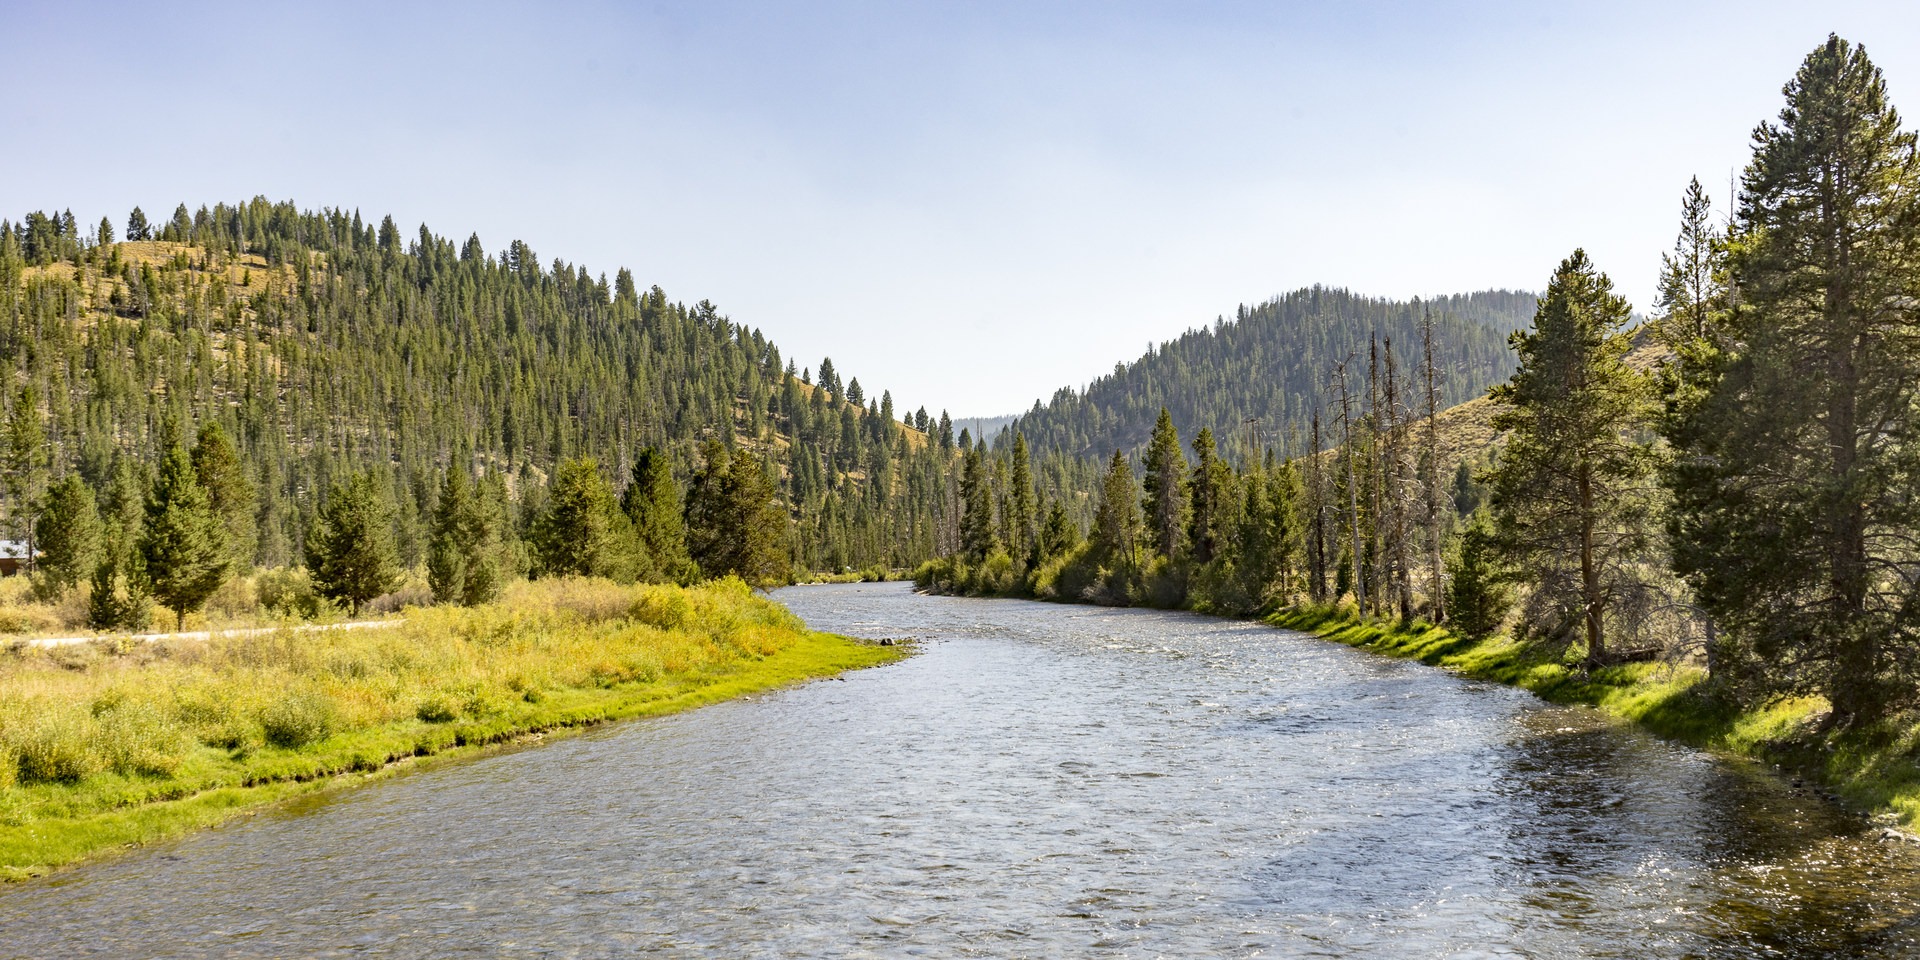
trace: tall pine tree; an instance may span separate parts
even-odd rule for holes
[[[1520,366],[1509,382],[1493,388],[1494,426],[1512,434],[1490,478],[1493,508],[1502,545],[1518,567],[1531,573],[1536,593],[1562,625],[1576,627],[1584,637],[1590,665],[1609,661],[1606,618],[1637,563],[1644,562],[1652,528],[1651,452],[1636,436],[1650,423],[1650,389],[1645,377],[1622,362],[1631,345],[1625,329],[1631,309],[1579,249],[1557,268],[1531,329],[1512,335]]]
[[[1913,477],[1920,476],[1920,439],[1915,436],[1920,380],[1920,166],[1914,133],[1902,129],[1879,70],[1861,48],[1832,36],[1808,56],[1788,86],[1779,119],[1754,131],[1754,154],[1745,172],[1728,257],[1734,295],[1694,401],[1680,408],[1673,424],[1674,563],[1727,634],[1753,693],[1812,692],[1828,697],[1837,723],[1873,716],[1911,694],[1920,635],[1920,557],[1912,539],[1920,518]]]

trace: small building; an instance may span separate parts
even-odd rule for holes
[[[11,540],[0,540],[0,576],[12,576],[26,572],[28,568],[28,546],[25,541]]]

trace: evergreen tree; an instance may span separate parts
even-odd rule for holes
[[[765,464],[755,455],[744,452],[735,456],[730,464],[725,486],[733,547],[718,568],[718,572],[735,574],[751,585],[764,588],[787,583],[790,579],[788,539],[790,518],[778,501],[778,494]]]
[[[704,462],[688,494],[686,511],[689,548],[703,575],[716,577],[734,574],[756,587],[784,583],[789,578],[787,541],[789,518],[778,504],[777,493],[760,459],[745,451],[729,454],[717,442],[709,442],[704,451]]]
[[[467,547],[462,521],[464,514],[470,512],[472,498],[464,471],[456,467],[447,471],[436,506],[428,554],[428,573],[429,585],[438,603],[458,603],[465,595]]]
[[[1649,547],[1652,517],[1650,450],[1634,436],[1648,426],[1650,391],[1645,377],[1622,362],[1631,345],[1623,328],[1630,321],[1630,308],[1579,249],[1557,268],[1531,329],[1512,336],[1521,367],[1491,394],[1498,407],[1492,425],[1512,434],[1490,479],[1493,509],[1503,547],[1516,566],[1533,574],[1536,596],[1551,604],[1565,625],[1578,622],[1584,631],[1588,663],[1607,663],[1606,615]]]
[[[557,467],[549,491],[549,505],[533,533],[539,572],[545,576],[581,575],[632,581],[634,574],[634,547],[631,524],[619,510],[612,489],[595,459],[584,457],[564,461]]]
[[[27,545],[26,555],[31,566],[37,545],[34,533],[33,512],[45,490],[50,459],[38,392],[29,384],[20,389],[8,417],[6,441],[6,464],[7,516],[11,533]]]
[[[1092,537],[1094,548],[1105,561],[1121,563],[1131,568],[1137,565],[1137,550],[1140,522],[1131,465],[1123,452],[1115,450],[1103,479]]]
[[[1196,460],[1187,483],[1187,498],[1190,504],[1188,538],[1196,564],[1212,563],[1231,540],[1232,531],[1228,525],[1229,510],[1226,500],[1232,488],[1232,471],[1218,456],[1212,429],[1203,427],[1195,436],[1192,445]],[[1263,497],[1261,507],[1266,508]]]
[[[1676,347],[1708,338],[1716,309],[1721,306],[1721,278],[1724,267],[1724,240],[1710,223],[1711,202],[1695,177],[1690,180],[1683,202],[1682,225],[1673,252],[1663,255],[1657,307],[1663,312],[1654,328],[1662,341]]]
[[[1068,552],[1078,545],[1080,531],[1068,515],[1063,505],[1057,500],[1049,505],[1045,521],[1041,528],[1037,541],[1038,561],[1043,563]]]
[[[234,445],[223,428],[217,422],[209,422],[200,429],[191,455],[199,483],[207,493],[212,507],[225,529],[225,538],[231,552],[232,570],[243,570],[251,566],[258,540],[257,507],[256,490],[247,469]]]
[[[1145,456],[1144,496],[1142,505],[1151,548],[1161,556],[1173,558],[1181,547],[1186,509],[1185,482],[1186,463],[1180,449],[1179,439],[1168,410],[1163,407],[1151,435]]]
[[[984,455],[979,447],[969,446],[963,455],[962,496],[962,539],[964,552],[976,560],[984,559],[1000,546],[995,535],[991,485],[987,475]]]
[[[141,630],[150,626],[150,603],[138,553],[131,549],[125,537],[116,526],[110,524],[100,560],[92,573],[88,603],[88,625],[97,630]]]
[[[470,484],[464,469],[448,469],[433,513],[427,561],[430,586],[437,602],[476,606],[498,597],[504,575],[500,537],[501,520],[493,504]]]
[[[1477,514],[1458,535],[1448,557],[1446,604],[1453,630],[1467,637],[1485,637],[1498,629],[1507,612],[1510,602],[1503,569],[1500,564],[1498,539],[1484,511]]]
[[[35,593],[46,598],[56,598],[91,575],[100,562],[102,549],[102,530],[92,491],[77,474],[68,474],[52,486],[47,495],[36,526],[41,554],[35,573]]]
[[[702,445],[700,466],[695,472],[688,490],[684,507],[684,523],[688,551],[701,576],[722,576],[720,566],[726,562],[727,538],[735,532],[729,527],[727,490],[732,454],[717,440],[708,440]]]
[[[316,591],[326,598],[346,605],[355,617],[366,603],[393,590],[399,580],[397,549],[393,529],[393,508],[382,487],[371,472],[360,472],[330,486],[313,525],[308,531],[305,550]]]
[[[175,441],[170,443],[147,499],[137,548],[146,586],[160,603],[176,614],[176,628],[184,628],[185,613],[199,609],[227,577],[232,557],[225,540],[225,529],[214,511],[206,491],[200,486],[188,452]]]
[[[1016,431],[1011,451],[1011,465],[1005,517],[1008,534],[1008,549],[1016,559],[1024,563],[1032,563],[1036,558],[1036,543],[1034,537],[1037,504],[1028,445],[1022,432]]]
[[[1873,716],[1911,697],[1916,645],[1920,643],[1920,557],[1912,541],[1920,516],[1912,479],[1920,473],[1920,445],[1915,436],[1920,353],[1920,159],[1864,49],[1832,36],[1808,56],[1789,85],[1779,121],[1756,129],[1727,260],[1736,301],[1709,338],[1694,395],[1675,405],[1668,431],[1677,455],[1672,472],[1674,565],[1694,586],[1701,604],[1728,635],[1727,656],[1755,694],[1816,693],[1829,699],[1836,724]]]
[[[621,508],[631,522],[642,553],[641,578],[652,581],[687,581],[691,575],[680,490],[668,458],[659,448],[647,447],[640,452],[632,465],[630,482],[622,495]]]
[[[126,236],[127,241],[146,241],[152,238],[151,227],[147,218],[139,206],[135,206],[130,213],[127,227]]]

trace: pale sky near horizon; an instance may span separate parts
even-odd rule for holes
[[[976,417],[1015,412],[1244,304],[1316,282],[1394,298],[1492,288],[1540,289],[1558,260],[1582,245],[1638,308],[1649,308],[1660,254],[1672,242],[1683,185],[1698,174],[1724,212],[1729,178],[1747,159],[1749,131],[1781,108],[1780,87],[1829,31],[1866,45],[1908,120],[1920,116],[1920,3],[1295,4],[987,3],[942,4],[97,5],[0,0],[12,87],[0,102],[0,218],[65,207],[86,223],[252,196],[348,208],[501,250],[514,238],[598,273],[624,265],[681,301],[711,300],[735,320],[761,329],[804,367],[823,357],[901,405]]]

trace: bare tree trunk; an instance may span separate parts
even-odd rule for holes
[[[1346,463],[1354,594],[1363,611],[1366,609],[1367,596],[1363,563],[1363,544],[1361,539],[1358,506],[1357,478],[1354,467],[1351,397],[1347,377],[1347,361],[1343,361],[1334,369],[1341,402],[1342,450]]]
[[[1439,401],[1433,352],[1433,326],[1430,308],[1423,315],[1422,327],[1424,359],[1423,370],[1425,384],[1426,446],[1424,453],[1425,474],[1426,520],[1429,559],[1429,605],[1435,622],[1444,623],[1447,617],[1445,594],[1439,483],[1439,448],[1437,428],[1437,413]]]

